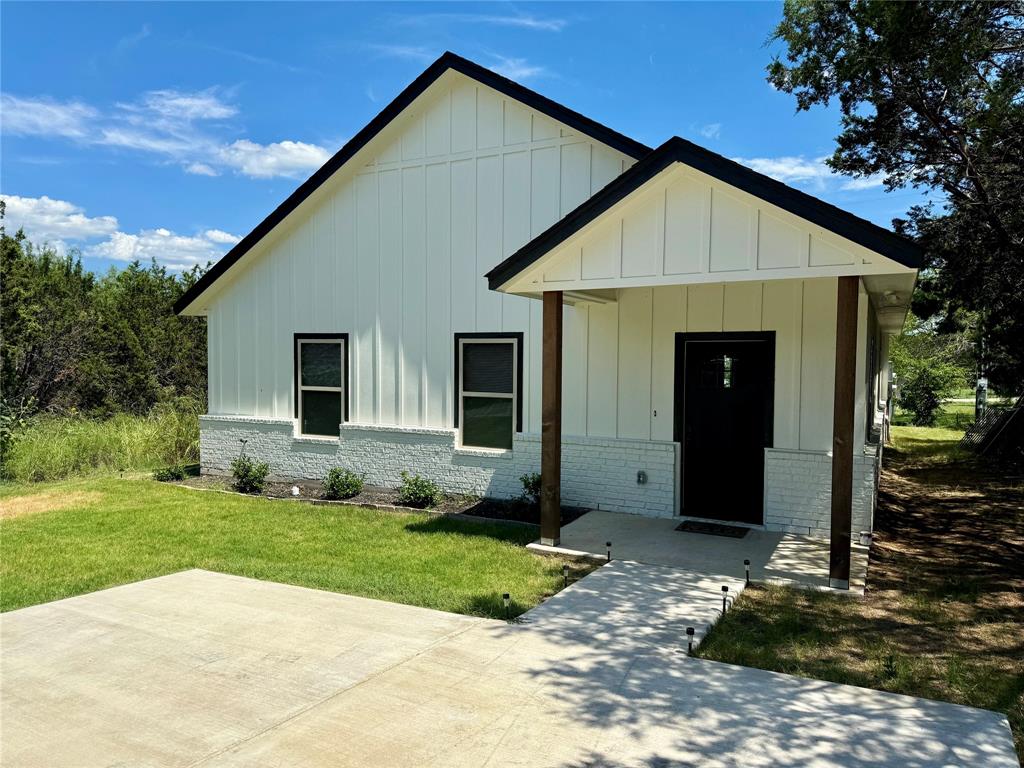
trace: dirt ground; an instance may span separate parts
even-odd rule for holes
[[[10,519],[42,512],[46,512],[94,503],[102,499],[103,495],[97,492],[89,492],[85,491],[71,492],[48,491],[43,493],[36,493],[9,497],[0,502],[0,519]]]

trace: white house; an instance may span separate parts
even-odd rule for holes
[[[245,438],[248,454],[267,460],[276,476],[318,478],[334,465],[355,469],[374,485],[395,486],[403,469],[429,476],[449,491],[504,497],[521,493],[520,475],[543,467],[542,539],[558,541],[558,502],[629,513],[721,519],[832,538],[832,576],[847,580],[850,533],[871,528],[879,457],[878,432],[886,397],[887,338],[901,329],[921,257],[914,243],[679,138],[652,149],[465,59],[446,52],[209,272],[178,302],[179,313],[207,317],[209,345],[209,414],[201,418],[202,471],[224,474]]]

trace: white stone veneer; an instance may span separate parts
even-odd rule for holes
[[[331,467],[345,467],[365,476],[366,483],[387,487],[398,486],[402,470],[432,479],[446,492],[505,498],[517,496],[522,492],[521,475],[540,470],[540,435],[516,433],[512,452],[457,448],[457,430],[354,424],[341,424],[339,438],[296,438],[293,420],[259,419],[241,416],[208,415],[200,418],[202,472],[226,475],[245,438],[247,455],[269,463],[273,479],[321,479]],[[641,440],[563,436],[562,499],[565,504],[613,511],[671,517],[675,512],[676,443]],[[638,470],[646,472],[647,483],[637,483]]]
[[[770,530],[822,537],[830,537],[831,493],[831,457],[827,452],[805,451],[768,448],[765,457],[765,527]],[[879,454],[877,446],[867,446],[863,452],[854,455],[852,529],[855,538],[860,531],[873,529],[873,517],[876,498]]]
[[[341,424],[339,438],[295,438],[295,421],[217,415],[200,418],[202,472],[227,475],[231,461],[239,455],[241,438],[246,440],[246,454],[270,464],[272,479],[321,479],[331,467],[345,467],[365,476],[367,483],[385,487],[397,487],[402,470],[433,479],[446,492],[505,498],[521,494],[521,475],[540,470],[540,435],[515,434],[513,451],[498,452],[456,447],[457,430],[353,424]],[[676,513],[675,482],[678,472],[677,443],[627,439],[563,436],[562,497],[565,504],[668,518]],[[829,537],[831,459],[828,453],[768,448],[765,457],[765,529],[821,537]],[[873,445],[854,457],[853,534],[872,529],[877,480],[878,449]],[[638,469],[647,473],[647,483],[637,484]]]

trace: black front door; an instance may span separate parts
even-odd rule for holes
[[[773,421],[774,332],[746,333],[681,333],[676,335],[675,386],[675,439],[682,445],[682,515],[751,523],[763,523],[763,492],[764,448],[772,445]]]

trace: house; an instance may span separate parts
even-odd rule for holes
[[[880,451],[878,436],[887,396],[887,339],[900,331],[920,262],[917,246],[902,237],[676,137],[654,150],[463,58],[446,52],[214,267],[177,303],[178,313],[207,317],[209,345],[209,414],[201,418],[202,470],[225,474],[242,441],[279,476],[318,478],[334,465],[352,468],[375,485],[396,486],[403,469],[430,477],[446,491],[505,497],[521,493],[521,475],[542,470],[542,541],[558,542],[559,502],[651,516],[694,516],[832,538],[832,576],[840,585],[848,578],[850,534],[871,529]]]

